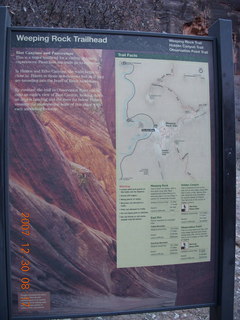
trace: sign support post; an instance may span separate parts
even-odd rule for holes
[[[7,37],[7,29],[10,25],[10,17],[7,8],[2,7],[0,10],[0,41],[1,45],[0,58],[0,186],[1,190],[0,195],[0,262],[1,260],[0,269],[0,276],[1,292],[2,296],[0,300],[0,311],[1,319],[9,319],[10,302],[8,280],[9,271],[7,265],[8,250],[7,248],[8,244],[7,235],[7,220],[8,218],[6,214],[7,199],[6,194],[6,176],[5,178],[6,171],[5,166],[7,154],[6,149],[6,124],[5,120],[6,118],[5,114],[6,110],[5,106],[6,96],[6,65],[7,57],[6,59]]]
[[[220,237],[219,260],[219,272],[218,305],[211,308],[210,315],[210,320],[222,320],[233,319],[234,287],[235,244],[235,225],[236,207],[235,203],[236,185],[235,156],[235,126],[234,97],[234,86],[232,52],[232,23],[228,20],[219,19],[209,30],[209,35],[215,37],[217,42],[217,46],[219,90],[219,112],[221,120],[220,125],[223,127],[218,131],[222,133],[220,139],[220,190],[219,194],[220,200],[220,224],[219,233]]]

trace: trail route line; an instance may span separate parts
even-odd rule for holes
[[[119,182],[134,181],[193,181],[208,179],[210,172],[210,113],[208,64],[204,62],[180,61],[134,58],[116,58],[115,62],[116,84],[117,153],[117,178]]]

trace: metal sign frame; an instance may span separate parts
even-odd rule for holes
[[[128,312],[106,313],[108,314],[123,314],[191,308],[210,306],[210,320],[226,320],[233,319],[234,281],[235,245],[236,186],[235,159],[236,154],[235,147],[235,121],[234,98],[233,66],[232,57],[232,30],[231,21],[219,19],[209,30],[210,37],[203,37],[183,36],[188,39],[205,39],[212,41],[214,50],[215,90],[214,96],[215,102],[215,137],[219,137],[215,144],[216,185],[215,204],[217,229],[215,242],[218,246],[216,262],[216,272],[215,277],[219,279],[218,283],[215,289],[216,295],[216,303],[201,305],[197,304],[193,306],[188,304],[178,307],[159,308],[158,310],[139,310]],[[11,292],[10,249],[8,211],[8,120],[8,113],[9,67],[9,56],[10,36],[11,32],[18,31],[69,33],[73,32],[82,33],[141,36],[141,35],[157,37],[156,33],[129,32],[101,30],[57,29],[11,27],[7,8],[0,7],[0,40],[3,45],[0,55],[0,99],[1,103],[0,114],[1,127],[0,144],[1,168],[0,176],[1,182],[1,196],[0,205],[1,209],[0,224],[1,232],[0,237],[0,281],[3,297],[0,303],[0,314],[2,319],[26,319],[26,317],[11,317]],[[30,319],[40,319],[49,318],[49,316],[36,315]],[[177,35],[160,35],[164,37],[184,38]],[[84,314],[83,316],[93,316],[96,314]],[[74,317],[78,316],[69,314],[68,317]]]

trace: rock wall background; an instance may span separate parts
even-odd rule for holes
[[[9,6],[11,16],[13,25],[20,26],[53,27],[117,29],[124,30],[134,30],[175,33],[206,35],[208,29],[218,18],[229,19],[233,21],[233,32],[235,63],[235,73],[240,75],[240,63],[239,59],[240,41],[240,2],[237,0],[225,0],[221,1],[215,0],[145,0],[140,1],[128,0],[77,0],[51,0],[47,1],[41,0],[0,0],[0,5]]]

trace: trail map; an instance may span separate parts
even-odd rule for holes
[[[173,61],[148,59],[116,58],[117,119],[117,142],[118,162],[117,171],[119,180],[131,180],[150,181],[154,180],[169,181],[175,181],[181,179],[195,180],[209,176],[208,157],[210,150],[209,132],[210,122],[209,111],[208,64],[200,62]]]

